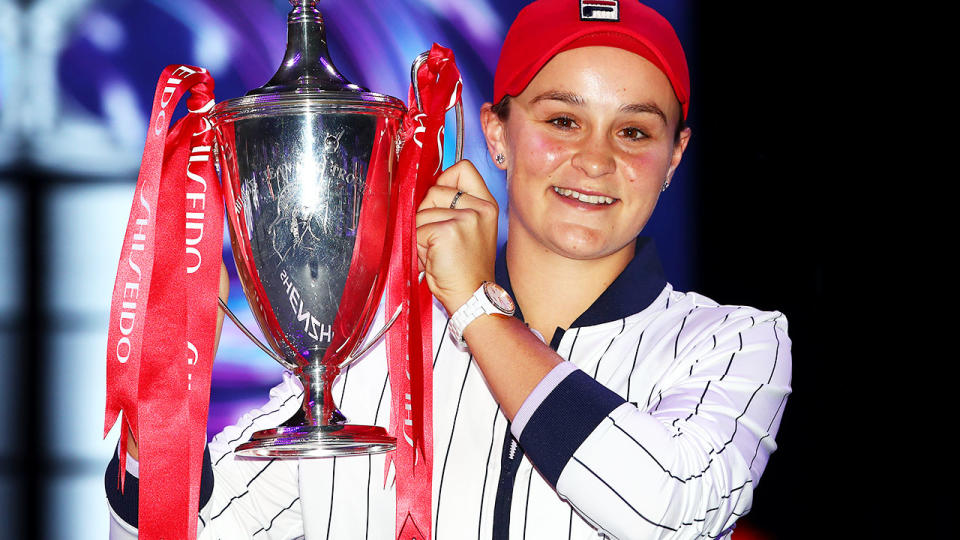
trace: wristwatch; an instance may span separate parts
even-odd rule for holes
[[[484,281],[465,304],[458,309],[450,319],[449,332],[462,349],[467,345],[463,338],[463,333],[466,327],[477,318],[485,314],[503,317],[512,317],[516,309],[514,301],[506,291],[494,282]]]

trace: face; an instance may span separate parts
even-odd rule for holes
[[[510,241],[538,247],[572,259],[594,259],[627,252],[632,256],[634,240],[647,222],[657,202],[664,181],[672,176],[689,139],[689,130],[684,130],[679,140],[674,137],[681,108],[665,75],[649,61],[628,51],[607,47],[586,47],[563,52],[549,61],[522,93],[511,100],[508,120],[502,121],[485,105],[482,117],[491,155],[501,153],[507,158],[500,167],[507,170]]]

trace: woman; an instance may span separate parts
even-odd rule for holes
[[[494,104],[483,105],[481,118],[491,158],[507,175],[509,231],[505,249],[497,254],[497,204],[474,167],[464,160],[443,173],[417,213],[418,255],[435,302],[433,531],[436,538],[595,538],[728,538],[736,519],[750,509],[753,490],[767,462],[790,387],[790,343],[782,314],[719,304],[699,295],[674,291],[664,278],[651,241],[638,237],[680,163],[691,134],[684,123],[690,88],[683,50],[668,22],[641,3],[539,0],[523,10],[510,29],[496,70]],[[272,392],[270,402],[225,430],[210,444],[214,479],[213,497],[202,508],[203,537],[393,538],[395,502],[392,479],[383,482],[384,457],[268,462],[234,460],[231,451],[254,431],[274,426],[297,410],[301,388],[290,376]],[[333,392],[353,423],[387,425],[389,405],[383,345],[340,377]]]

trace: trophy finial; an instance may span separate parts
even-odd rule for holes
[[[287,20],[288,34],[287,47],[281,65],[274,76],[262,87],[249,91],[246,95],[257,95],[269,93],[331,91],[360,92],[364,89],[352,83],[343,76],[332,62],[327,45],[324,18],[316,5],[318,0],[289,0],[292,7]]]
[[[318,0],[289,0],[289,1],[293,9],[291,13],[292,16],[295,12],[314,12],[318,15],[320,14],[318,9],[316,5]]]

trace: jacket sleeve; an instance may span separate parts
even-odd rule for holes
[[[233,451],[238,446],[249,440],[256,431],[275,427],[290,418],[300,407],[304,390],[295,376],[284,371],[283,381],[272,389],[267,403],[246,413],[233,425],[227,427],[213,438],[209,445],[217,487],[207,507],[208,515],[202,516],[203,538],[295,538],[304,535],[298,481],[299,460],[286,459],[251,459],[237,458]]]
[[[138,537],[138,516],[139,494],[138,462],[128,454],[127,458],[124,483],[124,488],[121,492],[119,478],[119,447],[107,467],[105,475],[105,489],[110,510],[110,540],[127,540]],[[201,516],[213,493],[214,480],[209,449],[205,447],[203,456],[199,505],[201,509]]]
[[[750,510],[753,491],[775,446],[774,439],[790,389],[791,360],[786,318],[778,312],[765,313],[743,307],[684,345],[670,368],[653,389],[651,403],[640,408],[570,365],[556,368],[558,382],[543,379],[549,389],[537,388],[517,416],[522,422],[513,431],[533,464],[574,509],[601,531],[614,538],[716,538],[726,534],[738,517]]]

